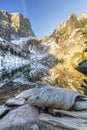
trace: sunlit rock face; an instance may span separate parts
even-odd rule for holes
[[[31,84],[36,82],[39,81],[46,82],[52,85],[59,86],[64,88],[68,88],[81,93],[84,93],[83,88],[85,91],[85,87],[87,82],[87,78],[85,72],[87,60],[87,19],[86,15],[83,15],[78,18],[77,18],[75,13],[71,15],[66,23],[61,23],[54,31],[51,35],[43,38],[38,38],[34,37],[34,34],[31,28],[29,21],[20,14],[19,13],[9,14],[5,11],[0,11],[1,18],[9,23],[8,20],[9,17],[11,21],[10,24],[6,24],[6,26],[3,26],[2,21],[0,25],[1,27],[0,37],[1,35],[0,42],[0,87],[3,88],[8,88],[4,91],[6,92],[10,86],[11,89],[12,87],[17,89],[18,85],[19,86],[25,87],[22,89],[26,89],[26,86],[32,86]],[[7,34],[6,32],[7,36],[3,35],[7,28]],[[18,93],[22,90],[16,90],[16,93]],[[9,27],[11,28],[9,31]],[[1,91],[4,89],[0,90]]]
[[[73,13],[68,19],[68,21],[67,21],[65,29],[67,34],[70,35],[73,31],[79,27],[79,23],[75,13]]]
[[[47,78],[44,78],[43,80],[48,83],[54,85],[58,85],[61,87],[72,89],[72,90],[80,92],[80,93],[84,93],[83,91],[87,85],[87,77],[85,76],[87,71],[86,72],[87,67],[86,62],[87,64],[87,19],[86,14],[82,15],[78,18],[77,17],[75,13],[71,15],[66,23],[63,23],[59,25],[57,29],[55,29],[51,36],[43,38],[42,40],[43,44],[47,44],[50,47],[49,52],[49,53],[58,58],[63,62],[59,64],[49,70],[49,75],[51,75]]]
[[[31,26],[30,21],[21,14],[19,13],[13,13],[9,14],[7,11],[3,10],[1,10],[0,13],[0,37],[1,37],[6,40],[9,41],[13,39],[23,37],[34,36],[34,34],[31,28]]]
[[[14,39],[19,37],[23,37],[34,36],[34,34],[31,28],[31,25],[29,19],[25,18],[22,14],[18,13],[12,13],[10,14],[11,22],[11,32],[12,36],[11,34],[11,39]]]

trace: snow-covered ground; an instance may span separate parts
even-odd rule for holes
[[[12,42],[11,43],[18,45],[23,44],[24,44],[33,37],[30,36],[28,37],[15,39],[10,41]]]
[[[4,38],[3,40],[0,36],[0,41],[2,41],[3,43]]]
[[[11,43],[16,45],[20,47],[21,50],[23,46],[23,45],[27,43],[27,41],[32,39],[34,37],[28,36],[30,37],[20,38],[12,40],[11,39]]]
[[[30,82],[28,80],[24,79],[23,75],[22,77],[17,78],[12,81],[15,83],[29,84]]]
[[[30,65],[29,64],[30,61],[25,59],[24,58],[13,55],[9,52],[7,52],[7,54],[6,52],[4,56],[0,56],[0,87],[1,87],[7,82],[9,81],[7,81],[8,79],[7,77],[6,79],[4,78],[3,80],[2,75],[3,74],[8,73],[10,77],[12,71],[16,69],[20,69],[18,68],[23,67],[26,65]],[[18,72],[16,72],[18,76],[19,75],[19,77],[20,78],[14,79],[13,83],[14,81],[14,83],[19,82],[23,84],[29,84],[28,80],[21,78],[22,74],[22,72],[20,76],[20,73],[18,75]],[[15,75],[15,70],[14,73]]]
[[[47,45],[44,45],[44,47],[40,45],[39,47],[40,47],[42,48],[38,48],[38,46],[34,44],[33,43],[29,45],[28,44],[28,48],[27,48],[29,55],[29,59],[23,58],[22,56],[20,57],[17,55],[11,53],[9,47],[4,53],[4,55],[0,55],[0,73],[1,71],[0,75],[3,75],[1,74],[3,69],[5,70],[4,72],[4,74],[6,70],[6,73],[12,74],[11,73],[13,70],[21,68],[25,66],[29,66],[28,70],[26,70],[27,74],[27,75],[26,77],[24,73],[23,75],[24,70],[20,73],[19,71],[15,73],[19,73],[18,74],[15,79],[14,77],[13,80],[14,83],[19,82],[23,84],[29,84],[29,75],[31,80],[32,79],[33,81],[33,76],[35,80],[36,79],[40,77],[41,79],[43,76],[47,76],[47,72],[49,68],[49,67],[44,65],[44,64],[40,63],[45,60],[47,56],[49,59],[49,55],[47,49]],[[9,43],[3,39],[1,37],[0,40],[3,44],[9,45],[17,51],[17,49],[21,50],[21,52],[24,45],[27,46],[26,42],[31,40],[34,38],[32,37],[28,37],[26,38],[21,38],[12,40],[11,43]],[[4,83],[5,85],[5,80],[1,80],[0,85],[1,83],[1,87]]]
[[[9,52],[8,52],[3,56],[4,57],[0,56],[0,71],[3,67],[6,71],[10,71],[15,68],[19,68],[19,67],[24,65],[29,64],[29,60],[27,60],[23,58],[21,58],[17,56],[13,55]]]

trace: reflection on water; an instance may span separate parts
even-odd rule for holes
[[[19,57],[12,55],[9,53],[5,53],[4,57],[0,57],[0,87],[2,87],[8,83],[8,82],[12,81],[20,75],[20,73],[24,72],[28,67],[29,61]]]
[[[30,88],[31,84],[37,81],[39,81],[44,77],[48,76],[48,71],[50,67],[54,66],[55,62],[54,64],[54,58],[52,56],[47,56],[46,60],[45,58],[44,60],[43,58],[36,56],[35,55],[33,59],[33,55],[29,60],[27,59],[21,58],[17,56],[11,54],[7,52],[8,53],[5,53],[4,57],[1,57],[0,55],[0,96],[1,94],[0,99],[0,104],[4,102],[4,100],[8,99],[9,98],[14,96],[25,89]],[[51,59],[53,58],[53,60]]]
[[[43,45],[39,43],[36,41],[31,40],[27,42],[20,47],[19,45],[9,44],[8,42],[4,41],[3,40],[0,44],[1,45],[0,48],[0,104],[5,100],[16,95],[17,94],[21,91],[25,89],[30,88],[31,84],[37,82],[37,81],[41,81],[43,77],[47,77],[49,73],[49,69],[53,67],[60,62],[59,61],[59,60],[55,58],[55,57],[50,54],[49,53],[49,49],[47,45]]]
[[[0,55],[0,104],[1,104],[7,99],[14,96],[21,91],[28,88],[29,85],[27,84],[29,84],[28,79],[28,77],[27,79],[28,75],[26,76],[25,74],[27,70],[28,72],[29,68],[29,61],[24,59],[25,58],[22,58],[12,55],[9,53],[5,53],[4,57],[1,57]]]

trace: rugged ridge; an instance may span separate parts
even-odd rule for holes
[[[85,14],[80,15],[80,16],[78,19],[75,13],[69,17],[67,22],[65,23],[60,24],[57,29],[55,29],[51,36],[43,38],[42,41],[43,44],[47,44],[49,47],[49,53],[58,58],[62,61],[62,63],[56,66],[49,70],[49,77],[44,79],[47,82],[53,85],[58,85],[62,87],[66,88],[67,85],[67,88],[72,89],[75,91],[77,91],[81,92],[82,89],[87,86],[87,77],[84,76],[87,76],[87,39],[87,15]],[[78,70],[80,71],[77,71]],[[80,73],[81,72],[83,73]]]

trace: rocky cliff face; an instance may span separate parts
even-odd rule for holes
[[[1,17],[1,28],[0,34],[1,38],[0,39],[0,86],[5,86],[0,91],[4,91],[4,93],[1,97],[6,94],[5,98],[9,97],[8,96],[8,93],[11,90],[11,95],[9,96],[12,96],[12,89],[8,89],[10,90],[8,92],[7,90],[8,87],[12,88],[13,85],[13,89],[15,92],[15,94],[19,93],[21,90],[18,89],[14,90],[16,85],[17,86],[32,86],[32,83],[34,83],[38,81],[46,82],[52,85],[59,86],[64,88],[68,88],[81,93],[85,93],[86,92],[87,80],[87,31],[87,15],[83,14],[78,18],[77,18],[75,14],[71,15],[66,23],[61,23],[54,31],[50,36],[39,39],[39,38],[34,37],[34,34],[31,29],[29,21],[20,14],[9,14],[5,11],[0,11]],[[26,89],[26,87],[25,88],[22,89]],[[5,89],[6,86],[6,91]]]
[[[59,25],[57,29],[53,32],[51,36],[42,39],[43,44],[47,44],[49,47],[49,53],[58,58],[63,62],[60,64],[59,64],[51,69],[49,71],[50,76],[47,78],[45,78],[46,83],[47,81],[53,85],[54,84],[58,85],[58,84],[62,87],[69,88],[75,90],[73,91],[77,91],[81,92],[81,88],[83,90],[86,85],[87,81],[86,81],[87,79],[83,74],[85,74],[86,76],[87,74],[87,38],[87,15],[85,14],[80,15],[79,19],[78,17],[77,19],[76,14],[72,14],[69,18],[68,20],[65,24],[63,23]],[[79,72],[83,72],[83,73],[82,75],[82,73]],[[83,88],[82,88],[80,87],[83,86]],[[84,80],[85,82],[83,82]],[[83,85],[81,85],[82,83]],[[78,70],[80,71],[77,71]]]
[[[15,13],[9,14],[7,11],[3,10],[1,11],[0,12],[0,37],[4,38],[5,40],[9,41],[13,39],[23,37],[34,36],[34,34],[31,28],[31,26],[30,21],[21,14],[19,13]]]

